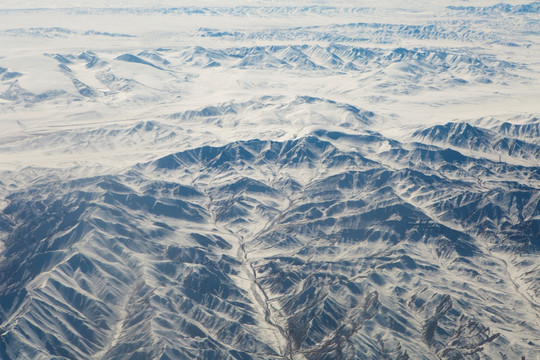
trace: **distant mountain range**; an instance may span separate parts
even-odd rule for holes
[[[137,1],[127,7],[64,3],[59,0],[49,7],[21,9],[10,3],[0,6],[0,251],[0,359],[285,359],[289,360],[372,359],[536,359],[540,353],[540,80],[539,2],[502,4],[487,0],[473,6],[459,2],[351,4],[250,3],[227,7],[219,4],[173,7],[164,0],[151,6]]]

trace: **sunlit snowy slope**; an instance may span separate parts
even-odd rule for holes
[[[450,1],[247,1],[243,2],[191,1],[24,1],[4,0],[0,6],[0,359],[538,359],[540,355],[540,2]]]

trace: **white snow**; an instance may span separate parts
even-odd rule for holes
[[[527,143],[517,150],[494,146],[474,147],[475,137],[455,140],[413,136],[414,132],[451,122],[464,122],[494,133],[504,121],[515,125],[538,124],[540,113],[540,11],[516,11],[520,5],[539,6],[523,0],[509,0],[503,8],[498,0],[464,1],[260,1],[129,1],[4,0],[0,5],[0,263],[5,264],[6,239],[22,225],[9,205],[26,195],[29,203],[38,203],[48,196],[62,198],[67,207],[78,201],[100,209],[78,215],[77,221],[95,221],[93,233],[75,246],[59,250],[50,245],[76,228],[53,229],[54,209],[44,223],[56,232],[41,242],[52,265],[26,284],[25,307],[1,309],[0,328],[21,342],[13,353],[47,355],[36,339],[21,336],[37,323],[45,331],[66,328],[74,334],[78,331],[67,319],[72,298],[54,286],[63,286],[100,304],[110,329],[95,327],[98,340],[82,350],[96,358],[106,357],[137,332],[126,325],[137,310],[149,316],[136,324],[153,337],[169,334],[166,320],[194,323],[207,337],[227,337],[218,323],[234,324],[233,314],[244,311],[256,320],[242,329],[282,357],[305,359],[313,348],[295,348],[288,311],[319,274],[335,278],[331,284],[325,277],[317,286],[331,294],[311,306],[340,307],[352,321],[374,288],[379,292],[379,317],[364,316],[362,322],[339,330],[348,333],[359,330],[353,348],[397,353],[401,345],[416,355],[443,345],[411,341],[426,335],[419,330],[432,318],[447,330],[457,325],[436,313],[442,291],[453,295],[455,313],[471,314],[506,340],[487,350],[491,357],[511,342],[510,356],[539,351],[539,260],[536,253],[514,255],[506,227],[538,220],[540,141],[536,136],[496,134],[494,143],[510,138]],[[313,164],[236,163],[229,168],[206,169],[202,160],[184,168],[167,171],[151,162],[175,153],[206,146],[217,147],[252,139],[286,142],[311,136],[330,143],[343,154],[363,156],[366,162],[348,159],[338,166],[321,149],[309,148],[317,156]],[[213,308],[185,303],[182,312],[158,302],[168,298],[186,300],[179,290],[203,265],[162,258],[171,247],[197,248],[191,233],[220,235],[231,247],[204,254],[217,264],[227,254],[233,269],[227,278],[242,295]],[[124,178],[134,195],[145,194],[145,186],[162,181],[192,186],[205,195],[186,201],[206,219],[200,223],[153,213],[157,201],[175,200],[173,195],[132,200],[134,209],[106,196],[123,196],[122,191],[102,192],[97,184],[60,186],[73,180],[107,176]],[[399,242],[382,238],[393,232],[377,227],[411,220],[399,212],[364,223],[354,217],[372,211],[391,212],[394,205],[424,214],[412,220],[457,233],[455,240],[469,239],[479,250],[476,259],[468,264],[447,245],[448,254],[440,254],[443,233],[413,241],[414,232],[405,232]],[[390,188],[356,184],[328,195],[347,174],[372,170],[391,172],[397,178]],[[285,294],[275,292],[273,265],[279,270],[310,273]],[[343,243],[332,239],[342,228],[362,226],[375,240]],[[422,154],[436,146],[471,158],[463,167]],[[272,193],[222,190],[246,178],[283,191]],[[99,265],[93,274],[71,274],[67,262],[76,253]],[[438,178],[440,185],[410,182],[406,174],[409,169]],[[46,318],[52,299],[65,304],[54,319]],[[156,269],[171,263],[182,273],[162,275]],[[343,282],[359,285],[362,296],[342,287],[332,293]],[[84,307],[73,312],[81,322],[92,323]],[[415,270],[403,269],[404,254],[415,260]],[[249,215],[217,219],[231,209]],[[408,336],[392,324],[410,321]],[[320,344],[339,335],[337,330],[320,337]],[[299,190],[284,190],[283,181],[295,182]],[[408,300],[394,309],[400,290]],[[236,338],[222,344],[227,351],[234,349]],[[249,303],[249,311],[233,303],[239,299]],[[269,233],[279,237],[274,243],[264,237]],[[301,260],[302,265],[288,263],[283,258]],[[484,215],[494,208],[503,215]],[[138,230],[127,235],[122,227]],[[105,337],[105,346],[93,349]],[[117,301],[103,306],[112,297]]]

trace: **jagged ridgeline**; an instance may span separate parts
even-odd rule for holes
[[[510,165],[468,157],[453,150],[418,143],[405,145],[392,140],[388,149],[379,153],[380,159],[393,158],[397,165],[393,168],[384,165],[368,150],[388,140],[376,133],[357,135],[319,130],[308,136],[285,142],[254,140],[233,142],[220,148],[207,146],[179,152],[134,167],[121,174],[61,181],[44,181],[27,190],[11,194],[0,218],[1,229],[7,234],[0,269],[1,358],[9,359],[97,359],[355,359],[359,358],[426,359],[497,358],[498,354],[535,356],[539,350],[538,306],[521,288],[525,283],[537,293],[539,270],[530,263],[510,261],[512,254],[520,253],[523,260],[539,252],[540,200],[538,188],[499,178],[526,176],[536,183],[540,180],[539,168]],[[428,129],[414,136],[441,136],[457,132],[453,123],[438,130]],[[510,133],[522,134],[521,129],[503,126],[503,137]],[[346,151],[334,144],[357,144]]]
[[[0,0],[0,330],[0,360],[135,360],[139,359],[314,360],[392,359],[497,360],[538,359],[540,348],[540,2],[484,0],[479,4],[409,0],[286,2],[151,1],[52,2]]]

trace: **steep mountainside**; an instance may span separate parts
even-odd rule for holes
[[[81,1],[54,0],[50,2],[4,0],[0,6],[0,352],[0,359],[240,359],[330,360],[335,359],[437,359],[454,360],[537,359],[540,349],[540,2],[480,0],[472,4],[455,1],[304,2],[290,1],[182,1]]]

